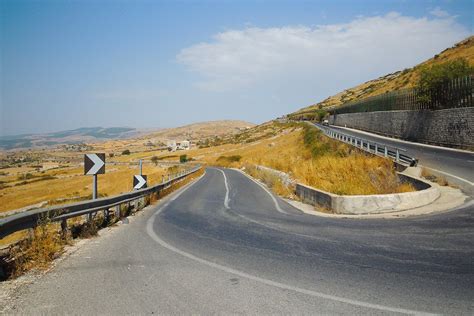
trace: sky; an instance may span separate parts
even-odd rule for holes
[[[128,1],[82,0],[46,1],[0,0],[0,136],[27,133],[40,133],[95,126],[110,127],[163,128],[210,120],[235,119],[261,123],[322,100],[345,89],[386,74],[416,65],[457,42],[473,34],[473,1],[438,0],[298,1],[233,1],[229,0],[187,1]]]

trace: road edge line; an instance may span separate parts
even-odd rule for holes
[[[172,246],[160,238],[153,229],[153,225],[158,215],[169,205],[171,201],[167,201],[169,202],[164,204],[147,220],[146,227],[146,232],[153,240],[163,247],[184,257],[216,269],[251,280],[285,290],[293,291],[298,293],[348,304],[366,308],[411,315],[436,315],[436,314],[386,306],[335,296],[301,288],[266,279],[256,276],[228,267],[201,258]],[[195,181],[181,191],[176,198],[198,182],[199,181]]]
[[[229,169],[234,170],[242,174],[246,177],[251,180],[258,185],[264,190],[265,190],[268,195],[270,196],[273,201],[278,212],[288,215],[290,213],[285,212],[280,206],[274,194],[264,185],[247,174],[241,170],[236,168],[231,168]]]

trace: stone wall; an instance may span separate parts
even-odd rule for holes
[[[413,111],[389,111],[337,114],[330,117],[330,124],[358,129],[398,138],[406,140],[446,146],[452,147],[469,148],[474,148],[474,107],[467,108],[456,108],[433,111],[429,110]]]

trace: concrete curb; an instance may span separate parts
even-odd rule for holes
[[[334,212],[336,214],[351,214],[353,215],[389,213],[403,211],[428,205],[440,197],[440,192],[437,186],[433,186],[429,183],[417,177],[405,174],[398,173],[401,179],[406,182],[410,182],[418,191],[412,192],[388,194],[368,195],[339,195],[321,190],[295,182],[295,187],[296,195],[300,197],[303,202]],[[263,166],[255,166],[259,169],[274,173],[281,178],[284,182],[291,178],[286,173]]]
[[[431,203],[437,199],[440,195],[439,191],[436,187],[432,187],[419,191],[403,193],[374,195],[365,195],[343,196],[334,194],[320,190],[315,189],[301,184],[297,184],[297,194],[303,201],[312,205],[321,207],[332,210],[336,214],[350,214],[355,215],[388,213],[417,208]]]
[[[394,212],[417,208],[431,203],[441,196],[438,188],[431,185],[423,180],[400,174],[406,180],[412,182],[419,191],[412,192],[388,194],[370,195],[338,195],[320,190],[304,185],[298,183],[296,186],[296,193],[303,201],[309,204],[331,210],[336,214],[350,214],[354,215],[369,214],[378,214],[390,212]]]

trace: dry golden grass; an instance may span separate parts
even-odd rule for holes
[[[207,163],[228,167],[241,167],[245,164],[262,165],[285,172],[300,182],[328,192],[344,195],[363,195],[408,192],[415,190],[411,185],[400,183],[391,161],[378,157],[367,155],[342,143],[321,136],[318,145],[321,151],[328,151],[320,155],[312,153],[305,145],[303,137],[304,133],[303,128],[290,129],[276,136],[265,139],[253,144],[243,145],[220,152],[219,156],[241,155],[240,161],[228,161],[220,159],[214,155],[206,157]]]
[[[24,239],[28,236],[28,232],[26,230],[22,230],[9,235],[5,237],[0,239],[0,247],[3,247],[11,244],[17,241]]]
[[[57,230],[56,225],[45,222],[41,224],[33,230],[32,229],[33,235],[29,238],[24,240],[10,250],[10,257],[15,259],[12,274],[13,277],[18,276],[32,269],[45,269],[49,267],[51,261],[55,258],[60,255],[68,241],[67,239],[63,239]]]
[[[421,176],[426,179],[430,181],[434,182],[442,186],[448,186],[449,184],[447,180],[443,177],[433,175],[430,171],[425,168],[422,168]]]
[[[281,179],[281,178],[274,174],[268,171],[258,169],[252,165],[248,164],[244,166],[244,171],[252,177],[260,180],[275,193],[281,196],[288,198],[296,198],[294,192],[294,188],[290,185],[285,185]]]

